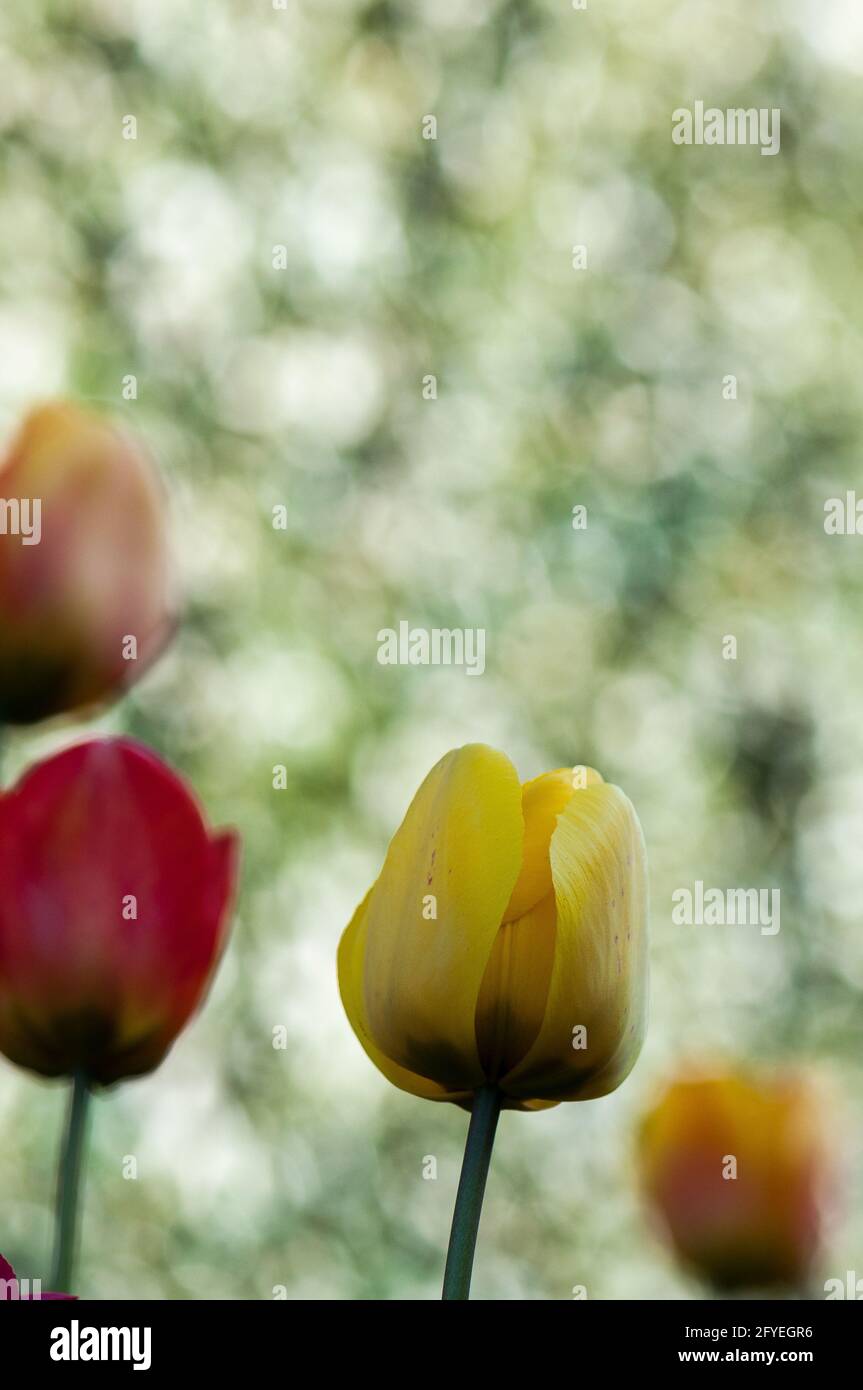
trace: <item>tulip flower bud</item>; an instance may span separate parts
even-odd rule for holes
[[[821,1201],[829,1166],[824,1140],[823,1115],[810,1083],[797,1073],[769,1078],[734,1070],[714,1074],[688,1075],[674,1081],[645,1118],[640,1135],[639,1158],[645,1192],[671,1244],[683,1262],[717,1288],[736,1291],[751,1288],[803,1289],[818,1252],[821,1229]]]
[[[236,877],[238,844],[234,833],[211,834],[192,795],[172,771],[147,749],[127,739],[95,739],[79,744],[33,767],[13,789],[0,795],[0,1049],[11,1061],[49,1077],[83,1072],[91,1083],[107,1084],[155,1069],[203,998],[224,944]]]
[[[104,421],[69,404],[49,404],[30,414],[0,467],[0,723],[26,724],[97,702],[133,682],[156,657],[174,629],[169,589],[163,500],[157,478],[147,458],[136,445]]]
[[[470,1106],[476,1089],[491,1084],[502,1093],[505,1108],[535,1109],[564,1100],[582,1100],[607,1094],[623,1081],[637,1058],[643,1039],[646,1004],[646,856],[639,821],[626,795],[590,770],[556,770],[523,785],[505,755],[479,744],[447,753],[425,779],[392,842],[380,875],[343,935],[339,952],[339,981],[346,1014],[366,1051],[389,1081],[416,1095]]]

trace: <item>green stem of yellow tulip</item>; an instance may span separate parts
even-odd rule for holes
[[[85,1148],[88,1107],[90,1091],[87,1077],[82,1073],[76,1073],[73,1078],[66,1125],[58,1168],[55,1226],[55,1241],[51,1290],[59,1292],[71,1293],[78,1229],[78,1208]]]
[[[496,1086],[484,1086],[475,1093],[452,1224],[443,1285],[443,1300],[468,1300],[474,1255],[483,1199],[503,1096]]]

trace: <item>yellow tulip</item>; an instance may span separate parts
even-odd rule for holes
[[[390,846],[380,875],[343,934],[339,952],[339,980],[345,1011],[367,1053],[390,1082],[418,1096],[470,1105],[472,1092],[491,1082],[503,1093],[503,1108],[532,1109],[557,1101],[591,1099],[615,1090],[632,1068],[643,1041],[646,1006],[646,857],[640,825],[629,798],[590,769],[551,771],[521,786],[511,762],[499,751],[476,743],[448,753],[425,778]]]
[[[472,1182],[481,1197],[499,1109],[537,1110],[561,1101],[594,1099],[615,1089],[630,1071],[642,1046],[646,1009],[646,856],[640,825],[628,797],[590,769],[558,769],[521,785],[512,763],[499,751],[475,743],[449,753],[428,774],[392,841],[381,872],[341,938],[338,966],[341,995],[350,1023],[372,1061],[393,1084],[419,1097],[457,1103],[473,1111],[463,1181],[478,1147],[488,1149]]]

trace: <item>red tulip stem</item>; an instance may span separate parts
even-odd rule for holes
[[[88,1105],[90,1094],[88,1079],[83,1072],[76,1072],[73,1078],[65,1131],[59,1159],[55,1219],[55,1240],[51,1288],[59,1292],[71,1292],[78,1228],[78,1208],[85,1148]]]
[[[474,1255],[488,1171],[503,1097],[495,1085],[487,1085],[477,1090],[474,1097],[462,1168],[453,1217],[443,1285],[442,1300],[468,1300]]]

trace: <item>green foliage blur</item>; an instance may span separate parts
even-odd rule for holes
[[[825,535],[824,502],[862,485],[863,22],[853,0],[588,0],[350,0],[32,0],[0,12],[0,429],[7,438],[30,403],[60,394],[101,407],[146,439],[167,480],[186,620],[175,646],[122,703],[88,723],[60,723],[6,739],[3,780],[87,730],[127,731],[149,743],[193,781],[214,824],[236,824],[244,839],[243,886],[233,938],[207,1006],[157,1073],[96,1100],[77,1291],[101,1298],[437,1298],[467,1116],[394,1091],[366,1060],[340,1009],[334,963],[338,939],[423,775],[448,748],[477,739],[507,750],[524,779],[555,766],[590,763],[629,793],[643,821],[652,870],[652,1006],[647,1048],[629,1080],[609,1099],[502,1119],[480,1236],[473,1296],[500,1299],[637,1298],[701,1297],[655,1236],[639,1199],[633,1153],[634,1126],[662,1080],[686,1059],[718,1056],[811,1066],[836,1098],[835,1150],[846,1191],[824,1253],[824,1277],[863,1269],[863,571],[859,538]],[[0,1061],[0,1248],[22,1276],[47,1278],[55,1159],[66,1095]],[[405,618],[414,625],[487,629],[486,673],[378,665],[377,633]],[[672,925],[671,894],[694,884],[782,889],[781,932]],[[781,108],[781,152],[672,144],[671,111],[694,104]]]

